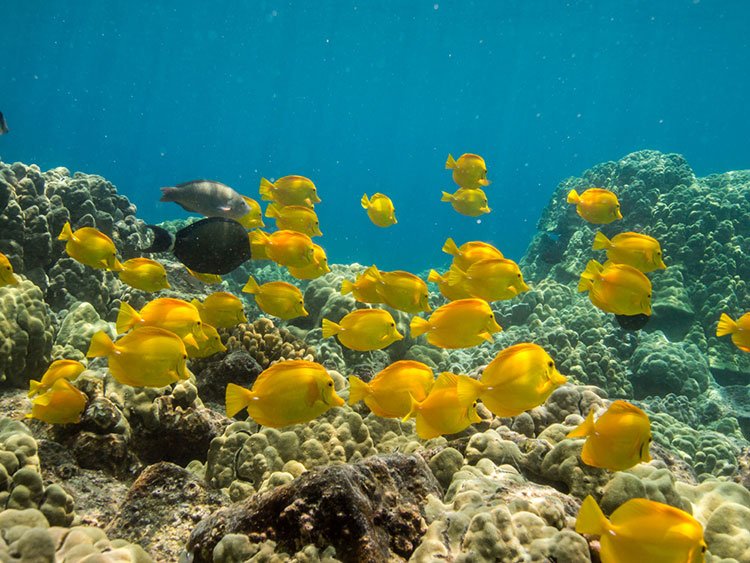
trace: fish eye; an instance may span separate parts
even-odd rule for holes
[[[701,548],[701,553],[705,553],[707,549],[707,546],[703,545]]]
[[[186,360],[187,359],[187,355],[185,354],[183,354],[182,357],[183,360]]]
[[[554,361],[550,360],[547,365],[551,368],[554,367]]]
[[[327,387],[333,387],[333,382],[331,382],[329,381],[327,385],[329,386]]]
[[[656,252],[657,256],[661,256],[663,254],[659,251]]]
[[[395,327],[395,323],[393,322],[391,322],[390,325],[391,327]]]
[[[648,443],[651,443],[653,441],[652,437],[649,437],[648,439]]]
[[[646,296],[650,299],[651,298],[651,294],[649,294]]]
[[[478,401],[474,401],[472,405],[472,408],[476,408],[478,403],[476,402]]]
[[[519,278],[521,278],[521,273],[518,273],[517,276]]]

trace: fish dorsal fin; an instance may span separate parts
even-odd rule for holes
[[[672,506],[653,501],[643,498],[636,498],[628,501],[615,510],[610,519],[615,526],[619,526],[635,520],[649,518],[667,525],[667,523],[675,523],[675,520],[681,520],[684,524],[693,521],[692,516]]]
[[[320,390],[315,379],[314,378],[309,381],[308,385],[307,396],[306,398],[308,406],[314,405],[317,401],[322,399]]]
[[[523,343],[519,343],[508,348],[503,349],[496,357],[495,360],[500,361],[505,360],[519,353],[528,352],[539,349],[539,346],[533,343],[525,342]]]
[[[374,316],[378,314],[381,316],[389,315],[386,310],[375,308],[365,308],[361,309],[356,309],[345,316],[354,319],[358,319],[361,317]],[[378,313],[373,313],[373,311],[377,311]]]
[[[433,390],[443,388],[449,388],[456,387],[458,383],[458,375],[448,372],[442,372],[437,378],[433,386]]]
[[[643,410],[636,406],[626,401],[622,400],[615,400],[610,406],[607,412],[614,414],[636,414],[646,416],[646,414]]]
[[[505,258],[485,258],[473,263],[466,271],[467,275],[474,277],[482,268],[497,264],[498,265],[516,265],[515,261]]]

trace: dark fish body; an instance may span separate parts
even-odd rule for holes
[[[645,314],[639,314],[635,315],[615,315],[617,322],[623,330],[630,331],[636,331],[642,329],[647,323],[650,317]]]
[[[9,128],[7,127],[7,123],[1,111],[0,114],[0,135],[3,135],[8,133],[9,132]]]
[[[198,221],[178,231],[173,237],[168,231],[153,225],[146,226],[154,232],[154,241],[150,247],[142,252],[163,252],[171,249],[176,258],[188,268],[196,272],[221,275],[229,273],[251,258],[251,251],[247,232],[241,224],[233,220],[217,217],[213,217]]]
[[[162,196],[160,201],[168,201],[175,202],[187,211],[198,213],[208,217],[222,217],[232,219],[238,219],[250,212],[250,208],[240,194],[230,187],[218,182],[207,180],[196,180],[179,184],[177,186],[161,188]]]

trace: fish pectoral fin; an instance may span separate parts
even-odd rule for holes
[[[306,400],[308,406],[312,407],[317,401],[322,400],[320,391],[317,385],[313,381],[309,385]]]

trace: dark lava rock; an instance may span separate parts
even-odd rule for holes
[[[249,352],[243,349],[239,349],[228,353],[222,358],[217,361],[210,358],[203,360],[193,361],[191,367],[196,375],[197,384],[199,395],[204,402],[218,403],[223,406],[225,401],[225,392],[227,384],[231,382],[247,387],[251,387],[257,377],[264,369]]]
[[[224,535],[232,533],[247,534],[253,543],[271,539],[281,548],[293,553],[312,542],[321,549],[333,544],[336,550],[336,557],[345,562],[373,563],[408,559],[419,543],[426,530],[422,509],[428,494],[443,495],[440,486],[423,459],[415,455],[392,454],[371,457],[359,463],[334,465],[308,472],[288,484],[218,511],[199,523],[191,535],[187,547],[194,557],[194,563],[211,562],[214,547]]]
[[[187,470],[168,462],[162,462],[147,467],[132,485],[116,517],[108,524],[106,531],[109,537],[117,537],[140,545],[158,561],[177,561],[184,546],[184,541],[197,522],[228,502],[227,498],[220,492],[207,489],[203,480]]]

